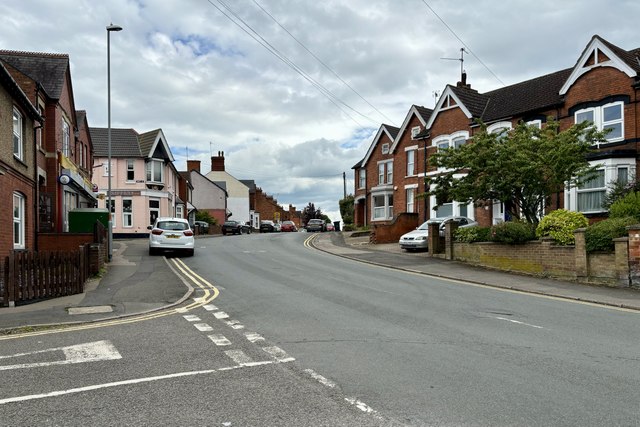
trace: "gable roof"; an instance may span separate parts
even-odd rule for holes
[[[173,163],[174,158],[164,135],[161,129],[157,129],[139,135],[140,146],[140,150],[143,156],[147,158],[153,158],[159,148],[162,152],[164,157]]]
[[[575,82],[584,74],[598,67],[613,67],[626,74],[631,78],[637,77],[640,70],[640,60],[638,56],[639,49],[635,49],[631,51],[624,50],[614,45],[595,34],[589,43],[583,51],[576,64],[572,69],[571,73],[562,86],[559,94],[564,95]],[[590,62],[593,57],[594,63]]]
[[[402,136],[407,130],[410,121],[412,117],[416,116],[425,128],[433,112],[431,109],[421,106],[416,105],[412,105],[408,112],[402,125],[399,129],[394,138],[392,144],[390,148],[390,152],[394,152]]]
[[[200,172],[196,170],[190,170],[192,171],[183,172],[179,172],[182,174],[186,174],[189,178],[190,182],[193,182],[192,176],[195,174],[200,177],[204,179],[209,183],[217,187],[223,191],[228,198],[228,194],[226,188],[226,183],[221,183],[223,184],[222,186],[220,182],[212,181]],[[192,188],[196,189],[196,185]]]
[[[66,75],[69,70],[69,56],[65,54],[44,53],[4,50],[0,50],[0,59],[10,65],[14,68],[40,84],[48,96],[58,101],[61,97]]]
[[[3,64],[0,60],[0,83],[12,97],[31,117],[42,123],[43,119],[34,106]]]
[[[143,157],[140,150],[138,134],[134,129],[117,129],[111,128],[111,153],[112,157],[126,157],[139,158]],[[95,157],[108,157],[108,128],[102,128],[90,127],[89,130],[93,145]]]
[[[357,164],[353,168],[366,166],[366,164],[382,137],[386,134],[390,140],[392,144],[394,140],[397,137],[399,129],[393,126],[385,124],[383,124],[379,127],[378,131],[372,141],[365,157]]]

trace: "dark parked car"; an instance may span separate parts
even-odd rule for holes
[[[326,230],[325,221],[321,219],[310,219],[305,227],[307,232],[323,232]]]
[[[222,235],[231,234],[247,234],[251,233],[251,227],[241,222],[232,220],[227,220],[222,226]]]
[[[272,232],[276,231],[276,228],[274,222],[269,220],[262,220],[260,226],[260,231],[261,233],[266,232]]]

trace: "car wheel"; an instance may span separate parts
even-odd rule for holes
[[[192,257],[194,254],[194,249],[190,249],[186,251],[186,254],[188,257]]]
[[[149,256],[154,256],[156,253],[155,248],[151,248],[150,246],[149,251]]]

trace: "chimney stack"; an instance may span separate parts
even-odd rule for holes
[[[225,170],[224,157],[224,152],[222,151],[218,151],[218,155],[216,156],[212,156],[211,159],[211,170],[217,172],[224,172]]]
[[[467,84],[467,75],[465,71],[464,70],[461,74],[461,81],[457,82],[457,87],[462,87],[471,88],[471,84]]]
[[[201,169],[200,170],[201,161],[197,160],[187,160],[187,171],[190,172],[194,170],[200,173]]]

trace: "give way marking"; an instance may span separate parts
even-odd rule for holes
[[[7,370],[22,369],[71,364],[121,359],[122,357],[110,341],[104,340],[93,342],[63,347],[53,348],[31,352],[15,354],[14,355],[0,356],[0,371]],[[50,361],[26,363],[7,365],[1,365],[3,360],[8,360],[12,361],[21,358],[28,358],[32,356],[45,354],[50,352],[52,356]],[[62,359],[56,353],[62,352]]]

